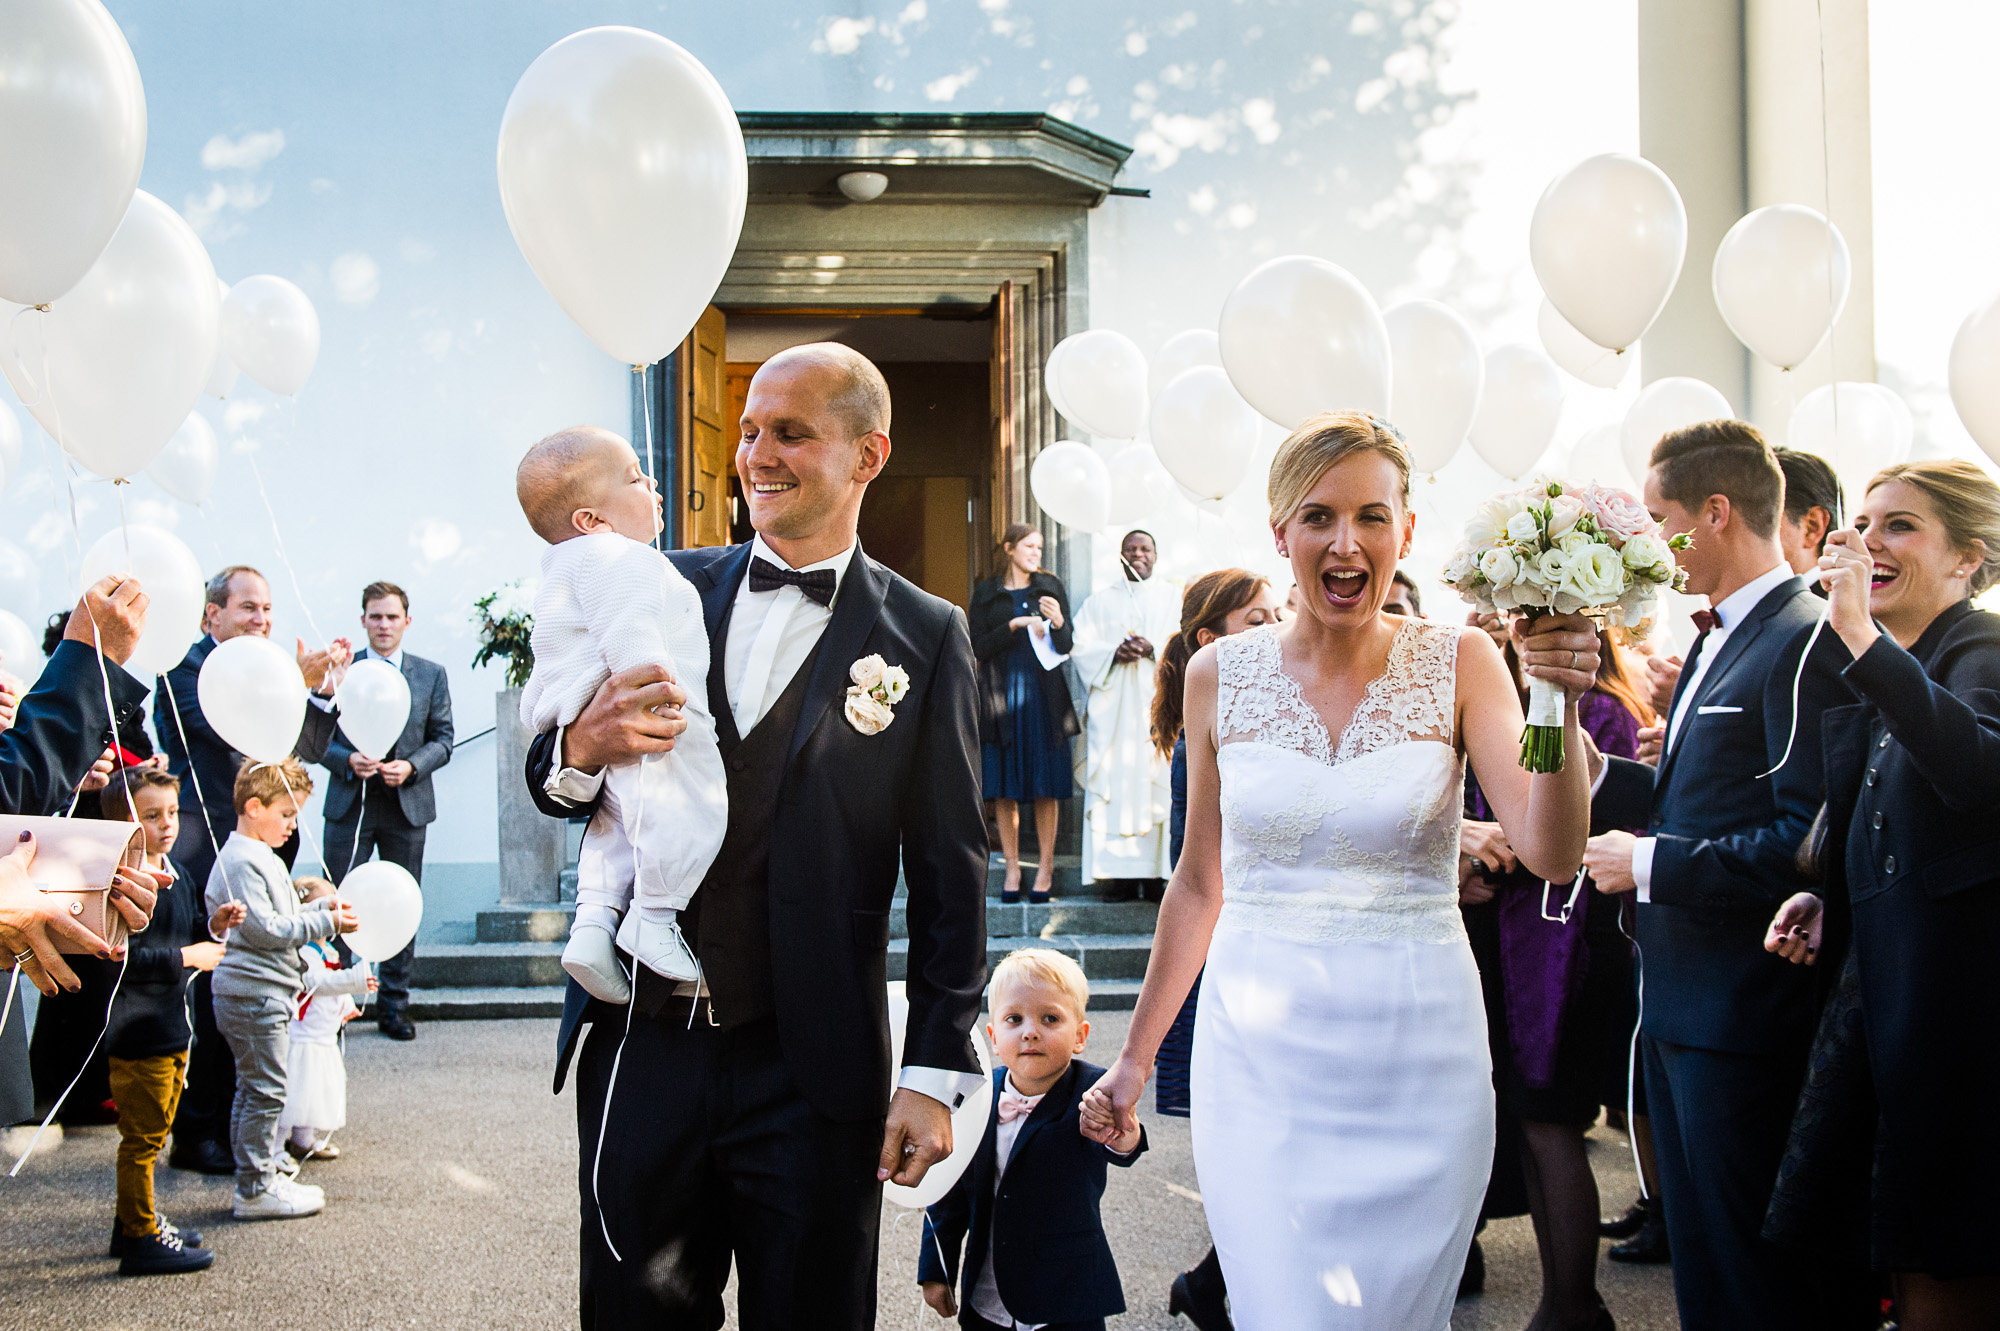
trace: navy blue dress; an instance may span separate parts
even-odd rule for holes
[[[1027,631],[1015,630],[1004,659],[1006,711],[999,721],[999,741],[983,744],[983,792],[986,799],[1034,800],[1071,798],[1073,791],[1071,750],[1060,724],[1047,705],[1042,680],[1044,672]],[[1041,593],[1032,587],[1010,590],[1016,616],[1038,613],[1036,605]]]
[[[1199,974],[1158,1051],[1155,1070],[1156,1112],[1164,1116],[1191,1117],[1190,1077],[1192,1044],[1201,980]],[[1170,862],[1177,864],[1185,838],[1187,787],[1187,764],[1184,732],[1176,741],[1171,762]]]

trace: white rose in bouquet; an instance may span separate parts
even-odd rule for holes
[[[1525,510],[1515,513],[1506,524],[1505,534],[1510,541],[1516,544],[1531,545],[1538,543],[1540,536],[1540,526],[1534,514]]]
[[[1478,558],[1478,571],[1496,588],[1507,588],[1517,580],[1522,570],[1521,561],[1505,546],[1494,546]]]
[[[1571,561],[1569,554],[1556,547],[1543,552],[1534,562],[1535,580],[1541,588],[1552,594],[1560,588],[1568,574]]]
[[[1625,587],[1625,569],[1619,552],[1604,544],[1594,544],[1572,560],[1562,588],[1578,599],[1583,607],[1596,607],[1611,604],[1619,598]]]
[[[1641,533],[1628,538],[1622,550],[1622,561],[1627,568],[1655,575],[1654,581],[1663,580],[1656,573],[1672,568],[1672,553],[1665,539],[1651,533]]]
[[[1572,532],[1578,522],[1587,511],[1585,504],[1580,500],[1564,492],[1550,501],[1549,533],[1552,538],[1559,538]]]

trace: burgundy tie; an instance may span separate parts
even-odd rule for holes
[[[1691,615],[1692,622],[1699,631],[1706,633],[1718,627],[1720,622],[1716,614],[1711,610],[1704,609],[1695,611]]]

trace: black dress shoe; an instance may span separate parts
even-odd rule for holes
[[[1486,1267],[1481,1244],[1475,1236],[1470,1245],[1465,1265],[1455,1298],[1461,1299],[1483,1294],[1486,1276]]]
[[[999,900],[1001,904],[1006,905],[1018,904],[1021,900],[1021,889],[1017,888],[1012,891],[1003,890],[1000,895]]]
[[[415,1026],[401,1012],[383,1015],[378,1022],[380,1032],[391,1039],[401,1041],[410,1041],[416,1038]]]
[[[1101,881],[1100,900],[1105,903],[1124,903],[1138,900],[1140,896],[1139,881],[1132,879],[1110,879]]]
[[[1663,1264],[1671,1261],[1668,1237],[1663,1219],[1656,1213],[1649,1215],[1638,1231],[1626,1240],[1609,1248],[1606,1254],[1611,1260],[1627,1264]]]
[[[1601,1237],[1620,1240],[1629,1239],[1641,1229],[1650,1215],[1652,1209],[1649,1199],[1641,1198],[1633,1203],[1623,1215],[1615,1219],[1600,1219],[1599,1232]]]
[[[135,1276],[186,1273],[206,1269],[214,1263],[215,1255],[212,1251],[188,1246],[179,1235],[168,1232],[128,1238],[119,1268],[120,1275]]]
[[[1172,1316],[1185,1316],[1200,1331],[1234,1331],[1226,1302],[1226,1287],[1215,1252],[1212,1248],[1203,1261],[1194,1268],[1176,1277],[1170,1287],[1169,1311]]]
[[[199,1249],[204,1246],[203,1236],[199,1231],[179,1229],[162,1214],[155,1214],[160,1234],[174,1236],[186,1247]],[[122,1223],[114,1217],[107,1255],[111,1257],[123,1257],[128,1246],[128,1241],[122,1228]]]
[[[177,1140],[174,1150],[168,1155],[168,1164],[171,1168],[213,1176],[235,1175],[236,1170],[232,1152],[226,1144],[210,1140],[181,1143]]]

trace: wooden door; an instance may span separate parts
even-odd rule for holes
[[[682,498],[684,545],[691,547],[714,546],[731,543],[730,479],[733,463],[734,422],[730,420],[725,379],[726,353],[726,321],[721,309],[708,306],[684,345],[686,372],[685,418],[687,422],[687,488]]]

